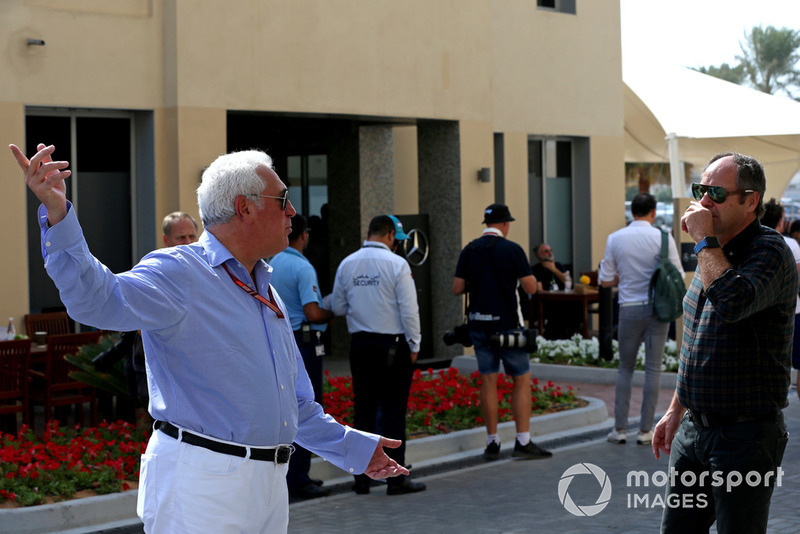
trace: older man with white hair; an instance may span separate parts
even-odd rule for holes
[[[26,183],[42,203],[39,216],[45,265],[73,319],[107,330],[142,330],[150,391],[149,411],[157,424],[143,457],[137,511],[147,533],[228,532],[266,533],[285,532],[288,527],[287,465],[293,440],[350,473],[365,473],[374,478],[407,474],[407,470],[385,455],[383,447],[398,447],[401,443],[339,425],[316,402],[295,341],[285,306],[270,285],[271,267],[261,259],[286,249],[294,211],[286,187],[273,170],[271,158],[259,150],[222,155],[205,170],[197,195],[201,218],[206,230],[197,243],[153,251],[128,272],[113,274],[90,254],[72,205],[66,199],[64,179],[69,176],[68,162],[51,160],[55,147],[41,144],[30,161],[14,144],[10,147],[25,175]]]

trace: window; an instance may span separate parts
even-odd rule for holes
[[[573,263],[573,142],[567,139],[530,138],[528,143],[529,173],[529,204],[532,229],[530,236],[530,249],[545,241],[559,251],[559,261],[565,265]]]
[[[542,10],[546,10],[570,14],[576,14],[576,0],[537,0],[537,7]]]

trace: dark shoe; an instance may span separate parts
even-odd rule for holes
[[[354,482],[353,489],[356,494],[363,495],[370,493],[370,480],[368,476],[362,475],[357,475]]]
[[[488,444],[483,454],[485,460],[490,461],[498,460],[500,457],[500,444],[494,441]]]
[[[294,490],[290,490],[290,497],[298,499],[310,499],[329,496],[332,490],[325,488],[321,488],[313,483],[309,483]]]
[[[402,479],[398,481],[390,478],[388,482],[387,495],[396,495],[420,492],[426,490],[426,485],[420,482],[416,482],[410,479],[410,477],[402,475],[396,478]]]
[[[324,483],[324,481],[320,479],[310,479],[310,482],[315,485],[318,486],[322,486]]]
[[[553,456],[551,452],[543,449],[531,441],[523,447],[517,439],[512,456],[516,458],[531,459],[541,459]]]

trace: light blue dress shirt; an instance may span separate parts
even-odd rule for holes
[[[393,252],[383,243],[372,241],[365,241],[361,249],[346,257],[338,267],[331,300],[331,310],[337,315],[345,315],[349,333],[366,332],[388,334],[403,334],[408,342],[411,352],[418,352],[421,339],[421,332],[415,284],[407,261]]]
[[[293,330],[299,330],[305,318],[304,305],[315,302],[321,307],[322,303],[316,271],[308,259],[295,248],[287,247],[284,251],[273,257],[269,262],[273,269],[272,276],[270,282],[280,296],[287,308]],[[311,324],[311,330],[325,331],[327,324]]]
[[[284,319],[237,286],[222,267],[223,262],[237,278],[253,286],[248,272],[214,236],[206,231],[197,243],[154,251],[128,272],[113,274],[90,254],[72,205],[64,220],[48,228],[45,206],[39,208],[45,265],[72,319],[98,328],[119,331],[142,330],[150,397],[149,412],[153,417],[208,436],[250,446],[274,446],[294,441],[352,474],[365,471],[379,438],[338,424],[313,401],[314,394],[292,333],[284,304],[275,297],[284,315]],[[264,261],[255,266],[255,289],[267,298],[272,268]]]

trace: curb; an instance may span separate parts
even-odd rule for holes
[[[406,462],[413,464],[415,469],[435,464],[454,460],[464,456],[472,456],[482,453],[486,445],[486,430],[482,426],[471,429],[416,439],[407,441]],[[590,403],[586,407],[538,416],[531,418],[531,438],[548,439],[555,435],[568,431],[579,432],[585,427],[605,422],[608,418],[606,403],[598,398],[582,397]],[[312,461],[309,475],[313,478],[325,480],[326,487],[353,481],[353,477],[317,456]],[[513,443],[516,436],[515,425],[513,421],[498,424],[498,432],[503,443]]]
[[[136,513],[138,490],[131,490],[120,493],[90,497],[57,503],[21,508],[0,510],[0,524],[5,534],[37,534],[48,533],[77,534],[83,532],[91,532],[97,529],[97,525],[110,526],[120,526],[124,524],[130,524],[132,519],[138,520]],[[83,528],[78,530],[65,530]]]
[[[585,366],[575,366],[556,364],[531,363],[531,375],[536,377],[556,381],[601,384],[616,384],[617,369]],[[470,374],[477,370],[477,361],[475,355],[462,355],[453,358],[451,366],[457,369],[461,374]],[[662,372],[660,385],[662,389],[676,389],[677,374],[670,372]],[[635,370],[633,380],[633,386],[644,387],[645,371]],[[503,372],[502,363],[500,372]]]

